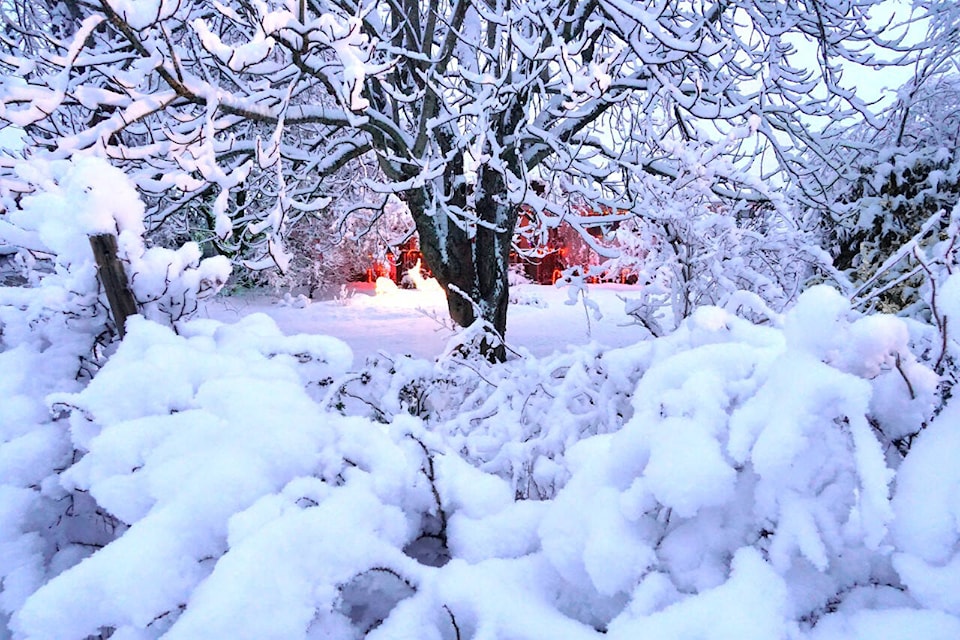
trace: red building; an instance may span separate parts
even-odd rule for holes
[[[566,224],[548,229],[537,228],[532,218],[525,213],[519,220],[514,241],[514,247],[510,254],[510,265],[520,265],[524,275],[531,281],[540,284],[549,285],[556,282],[564,269],[574,266],[594,266],[600,264],[600,258],[576,229]],[[387,253],[386,259],[375,263],[367,272],[368,281],[375,281],[377,277],[389,277],[401,286],[404,275],[420,261],[422,270],[426,271],[419,248],[418,239],[415,235]],[[627,283],[633,273],[614,274],[611,279]],[[587,230],[595,237],[602,238],[603,230],[599,226]]]

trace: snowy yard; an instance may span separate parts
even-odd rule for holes
[[[0,640],[959,640],[960,616],[960,2],[949,0],[663,2],[530,0],[396,1],[4,0],[0,90],[0,276]],[[419,259],[440,282],[419,280],[417,290],[354,284],[314,301],[276,291],[321,291],[351,279],[404,270]],[[540,282],[560,278],[567,287],[519,284],[521,270]],[[857,88],[896,82],[874,100]],[[639,285],[582,285],[595,276]],[[223,293],[233,282],[265,288]]]
[[[441,355],[454,333],[447,312],[445,299],[439,289],[397,289],[376,295],[373,284],[355,283],[348,285],[347,295],[333,300],[309,301],[265,293],[242,293],[232,296],[221,296],[205,304],[200,316],[229,322],[260,311],[272,317],[284,333],[310,333],[331,335],[343,340],[352,348],[358,367],[366,358],[381,352],[431,359]],[[588,296],[598,305],[601,315],[599,319],[578,300],[570,305],[567,288],[522,284],[512,288],[507,341],[512,349],[542,356],[593,341],[607,347],[623,346],[646,338],[650,335],[626,315],[621,297],[636,295],[638,289],[627,285],[603,284],[590,287]]]
[[[511,345],[521,356],[499,366],[453,354],[436,360],[450,336],[429,314],[442,309],[438,294],[420,291],[358,292],[346,301],[272,304],[267,297],[246,295],[209,300],[195,321],[179,324],[179,332],[136,317],[119,349],[86,388],[64,373],[76,366],[35,342],[0,351],[2,377],[0,524],[3,637],[43,640],[132,639],[568,638],[952,640],[960,636],[958,586],[957,411],[949,405],[902,460],[895,443],[915,430],[931,406],[936,378],[910,355],[908,325],[890,316],[858,317],[832,288],[813,288],[788,315],[756,325],[719,308],[702,308],[668,337],[650,341],[626,320],[619,297],[630,288],[599,286],[589,292],[604,314],[588,328],[582,305],[565,305],[563,290],[523,285],[511,310]]]

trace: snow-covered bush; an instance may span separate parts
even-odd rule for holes
[[[960,332],[956,320],[960,315],[956,300],[960,300],[959,280],[956,275],[960,269],[957,252],[960,248],[960,202],[949,212],[939,212],[932,216],[918,233],[898,248],[865,281],[858,283],[853,296],[854,304],[860,308],[890,307],[909,320],[914,349],[922,360],[930,365],[940,375],[941,396],[945,400],[951,397],[953,388],[960,377]]]
[[[24,530],[27,514],[13,493],[1,540],[19,573],[3,585],[12,638],[277,638],[638,638],[864,638],[875,628],[894,638],[954,639],[960,631],[955,603],[937,585],[953,583],[951,557],[960,536],[955,521],[916,501],[950,448],[932,436],[954,427],[948,408],[903,461],[894,441],[919,430],[933,409],[937,378],[911,355],[905,321],[889,316],[859,316],[834,290],[820,286],[804,294],[794,309],[759,326],[718,307],[700,308],[670,336],[611,351],[586,346],[541,359],[524,356],[498,366],[455,349],[437,362],[383,357],[349,374],[350,352],[336,339],[282,335],[270,319],[256,315],[231,326],[200,319],[170,329],[136,317],[119,349],[86,389],[49,397],[62,418],[54,424],[81,455],[39,482],[50,495],[83,495],[114,528],[114,535],[50,564],[36,545],[48,544],[52,531]],[[39,441],[35,449],[48,457],[59,450]],[[948,477],[937,501],[950,497]]]
[[[360,186],[348,182],[340,199],[326,210],[299,219],[290,229],[285,240],[291,258],[284,271],[269,270],[260,277],[277,291],[307,294],[311,298],[334,294],[344,282],[362,280],[377,263],[387,263],[387,253],[395,252],[413,233],[412,221],[406,207],[395,198],[386,198],[379,209],[369,206],[357,206],[357,202],[365,203],[371,197]]]
[[[725,306],[744,291],[758,297],[767,306],[780,312],[794,302],[811,278],[830,267],[830,255],[817,247],[817,239],[794,205],[749,170],[724,156],[756,136],[755,119],[728,132],[724,138],[715,142],[663,140],[664,153],[677,159],[676,175],[666,184],[644,184],[635,195],[631,214],[597,240],[616,256],[600,265],[614,281],[623,273],[633,274],[641,288],[641,294],[628,301],[628,313],[656,336],[666,335],[698,308],[709,305]],[[715,183],[719,177],[747,185],[757,193],[743,201]]]
[[[616,232],[617,241],[622,248],[621,256],[608,264],[614,270],[626,269],[636,273],[641,290],[639,295],[630,294],[626,311],[656,336],[666,335],[697,308],[707,305],[727,306],[731,299],[746,292],[759,297],[766,306],[780,311],[793,302],[808,280],[830,261],[811,244],[809,234],[781,211],[767,205],[745,212],[735,212],[724,209],[719,203],[694,203],[687,209],[666,208],[663,219],[653,221],[638,219],[625,222]]]
[[[80,394],[58,394],[49,399],[59,413],[71,416],[53,425],[82,456],[66,473],[36,479],[41,493],[63,501],[79,495],[94,503],[123,535],[116,540],[79,540],[50,550],[60,527],[18,532],[37,518],[26,514],[28,488],[19,489],[5,519],[14,569],[4,575],[5,612],[10,613],[46,578],[73,567],[32,596],[11,626],[27,638],[83,638],[117,629],[137,627],[155,635],[172,624],[185,597],[208,575],[230,537],[232,545],[276,516],[323,499],[323,477],[335,485],[340,472],[349,474],[336,450],[338,435],[308,396],[306,390],[341,375],[351,360],[350,349],[335,339],[304,336],[285,338],[267,317],[254,315],[231,327],[200,321],[182,326],[182,338],[167,328],[140,318],[131,319],[129,333],[111,360]],[[367,516],[359,502],[353,505],[355,521],[340,521],[341,533],[332,531],[322,516],[315,524],[332,536],[341,535]],[[249,513],[246,525],[236,519],[228,532],[228,520],[267,494],[272,496]],[[314,481],[304,479],[288,488],[289,504],[275,494],[293,477],[317,475]],[[354,460],[360,466],[377,453],[355,443]],[[383,522],[396,529],[397,515],[386,511],[368,526]],[[282,601],[282,594],[268,580],[261,585]],[[98,593],[95,605],[76,595]],[[52,604],[66,595],[74,604]],[[296,602],[288,601],[285,610],[301,608]],[[230,637],[210,628],[211,637]],[[319,537],[303,544],[323,545]],[[86,530],[96,531],[95,523],[86,523]],[[15,453],[8,442],[1,451]],[[390,458],[379,452],[380,465]],[[75,563],[103,546],[86,561]],[[383,534],[395,540],[397,532]]]
[[[177,249],[144,246],[144,207],[135,189],[120,170],[97,158],[82,158],[72,161],[43,161],[35,158],[17,167],[24,194],[16,207],[0,216],[0,244],[14,249],[26,281],[25,286],[0,289],[0,344],[44,343],[57,350],[70,347],[75,358],[88,358],[94,342],[105,343],[117,332],[107,313],[106,298],[97,280],[95,263],[88,236],[104,233],[117,235],[119,255],[141,314],[169,325],[194,313],[199,299],[216,293],[228,278],[230,265],[224,257],[202,259],[198,245],[190,242]]]
[[[848,271],[855,282],[869,285],[874,306],[885,311],[915,313],[917,306],[924,306],[919,294],[924,275],[911,252],[900,252],[904,247],[911,244],[929,247],[940,241],[950,222],[949,213],[958,202],[960,195],[960,151],[952,151],[944,147],[933,146],[914,151],[899,149],[885,149],[878,159],[862,169],[863,177],[855,186],[849,203],[835,206],[836,216],[831,229],[836,236],[837,267]]]
[[[36,159],[20,165],[18,190],[24,193],[16,206],[0,215],[0,247],[18,271],[0,289],[0,480],[0,625],[42,583],[109,542],[127,527],[84,492],[65,489],[57,480],[57,472],[74,463],[81,453],[72,442],[61,411],[51,411],[44,398],[49,393],[78,391],[103,363],[104,349],[116,334],[98,279],[88,235],[102,233],[117,234],[120,255],[129,276],[132,289],[142,314],[170,325],[195,311],[198,298],[214,293],[230,272],[224,259],[201,260],[196,244],[173,250],[143,246],[143,205],[123,174],[100,159],[83,159],[72,162],[44,162]]]
[[[893,505],[896,518],[892,531],[896,552],[893,558],[894,565],[902,581],[920,604],[960,616],[960,592],[956,589],[960,581],[960,509],[956,497],[960,491],[960,467],[955,463],[960,453],[959,405],[952,403],[918,438],[899,471]]]

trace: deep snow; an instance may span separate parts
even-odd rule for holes
[[[0,637],[21,640],[272,639],[466,639],[615,638],[769,640],[954,640],[960,636],[960,539],[958,404],[949,398],[936,418],[938,377],[915,354],[923,328],[891,316],[860,314],[832,287],[813,286],[785,313],[701,307],[666,336],[652,340],[639,326],[627,326],[618,287],[594,287],[587,294],[604,315],[598,319],[566,290],[516,287],[508,337],[513,358],[498,366],[455,348],[442,319],[442,300],[428,291],[362,291],[339,301],[270,303],[269,298],[245,295],[203,301],[226,277],[223,261],[203,261],[195,244],[173,251],[145,247],[136,231],[134,194],[120,172],[96,160],[31,167],[39,188],[0,229],[0,242],[15,249],[22,282],[0,290]],[[145,317],[132,317],[125,340],[116,345],[85,244],[87,233],[116,225]],[[952,318],[960,309],[960,274],[942,283],[942,310]],[[95,208],[98,216],[69,215],[71,206]],[[957,358],[956,339],[948,333],[948,355]]]
[[[894,318],[851,316],[842,297],[829,288],[814,289],[784,318],[759,327],[718,308],[703,308],[666,339],[637,341],[615,316],[620,288],[597,287],[590,294],[607,313],[591,325],[595,337],[624,343],[612,350],[587,341],[583,309],[566,310],[562,291],[528,285],[520,290],[542,306],[513,306],[517,350],[539,351],[499,368],[449,357],[435,363],[418,350],[442,349],[448,336],[422,333],[433,321],[417,312],[437,299],[424,292],[400,291],[295,307],[248,296],[220,298],[204,306],[208,317],[234,314],[234,323],[202,318],[171,329],[137,318],[120,348],[88,386],[38,398],[26,378],[7,377],[7,398],[55,407],[61,420],[7,412],[0,449],[4,606],[14,638],[239,638],[593,638],[847,638],[957,638],[960,630],[956,600],[958,529],[950,476],[937,476],[957,451],[955,411],[947,411],[920,437],[901,468],[905,481],[889,502],[894,472],[886,426],[901,434],[899,418],[930,406],[934,379],[908,355],[906,329]],[[27,345],[0,353],[0,368],[9,371],[28,363],[44,372],[43,355]],[[896,352],[918,396],[911,400],[891,359]],[[413,359],[386,352],[392,343],[406,346]],[[336,334],[283,336],[282,328]],[[384,342],[378,332],[390,326],[397,342]],[[533,328],[551,326],[549,340]]]

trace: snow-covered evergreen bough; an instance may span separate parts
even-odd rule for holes
[[[123,195],[123,180],[94,161],[38,169],[37,192],[2,231],[8,243],[18,230],[24,257],[45,247],[49,269],[27,268],[24,288],[3,287],[0,357],[0,637],[61,640],[171,638],[642,638],[960,638],[960,524],[957,411],[951,402],[924,428],[937,404],[937,377],[911,354],[911,326],[889,315],[860,316],[830,287],[813,288],[788,312],[757,325],[717,307],[701,307],[668,336],[611,351],[583,347],[542,359],[520,358],[496,366],[456,349],[435,363],[404,358],[355,365],[345,344],[325,336],[284,336],[267,316],[250,316],[232,325],[206,320],[132,318],[126,338],[93,377],[78,376],[78,356],[104,330],[95,311],[78,321],[76,309],[99,308],[91,268],[73,241],[59,246],[40,221],[56,219],[58,193],[74,206],[106,202],[95,175],[118,179],[109,193]],[[197,293],[223,275],[214,264],[185,259],[177,272],[174,252],[165,255],[164,288]],[[147,275],[132,279],[142,302],[153,262],[131,238],[126,256]],[[942,291],[947,315],[959,283],[949,279]],[[121,233],[137,224],[114,219]]]

